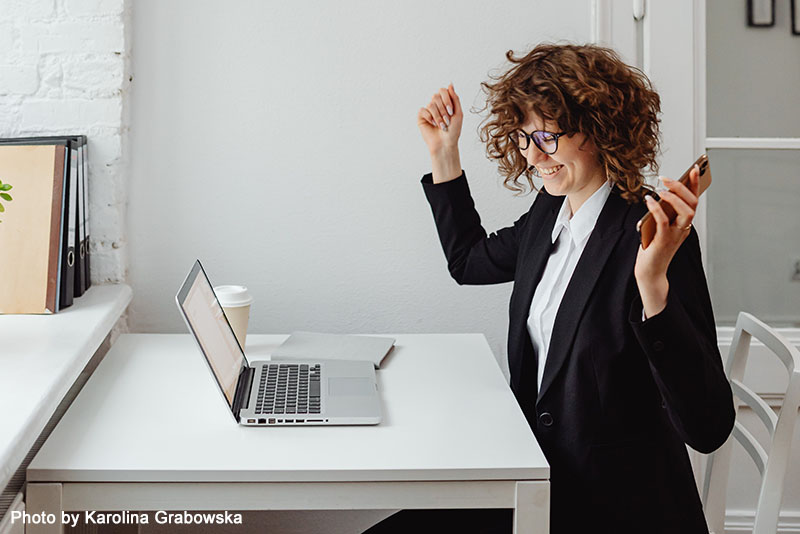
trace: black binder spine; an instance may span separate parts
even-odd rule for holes
[[[76,136],[74,139],[77,145],[77,163],[76,167],[77,173],[77,197],[75,217],[76,237],[75,264],[74,291],[74,298],[80,297],[86,290],[86,272],[85,267],[86,255],[85,251],[86,243],[85,220],[84,189],[85,185],[84,170],[84,158],[85,136]]]
[[[83,143],[83,158],[82,162],[83,166],[83,204],[84,208],[83,215],[85,234],[85,245],[84,269],[85,289],[91,288],[90,263],[90,238],[89,215],[89,202],[88,189],[89,185],[88,170],[88,138],[84,135],[81,136]]]
[[[76,217],[77,205],[77,144],[72,140],[68,140],[68,148],[69,160],[66,166],[67,170],[64,188],[66,193],[62,229],[63,255],[62,262],[60,296],[60,310],[72,305],[74,296],[75,274]]]

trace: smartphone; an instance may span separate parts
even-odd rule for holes
[[[707,155],[703,154],[698,158],[680,178],[681,179],[677,180],[688,187],[690,173],[696,164],[699,168],[699,186],[697,195],[698,197],[711,185],[711,176],[710,167]],[[654,238],[656,233],[656,222],[649,211],[637,224],[637,230],[640,235],[640,241],[643,249],[647,248]],[[670,223],[674,221],[677,215],[669,203],[659,200],[659,204],[662,208],[669,219]]]

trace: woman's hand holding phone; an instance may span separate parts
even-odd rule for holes
[[[660,178],[667,189],[660,193],[662,203],[668,205],[663,207],[648,195],[646,201],[650,216],[655,222],[656,229],[654,237],[647,248],[640,247],[635,264],[634,271],[646,317],[651,317],[661,312],[666,305],[669,286],[667,278],[667,270],[673,257],[690,232],[697,207],[700,190],[700,168],[696,163],[689,172],[687,184],[664,177]],[[676,215],[673,221],[666,211],[673,211]]]
[[[463,119],[463,113],[459,97],[455,92],[452,84],[446,88],[442,88],[434,94],[429,104],[419,110],[417,117],[417,124],[431,157],[434,183],[439,183],[452,180],[459,177],[462,173],[458,148],[458,142],[461,131]]]

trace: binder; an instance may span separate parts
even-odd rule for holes
[[[65,144],[68,148],[63,188],[64,204],[62,211],[63,218],[61,272],[59,279],[59,296],[57,310],[71,306],[75,297],[81,296],[88,287],[89,268],[87,255],[88,251],[88,235],[85,235],[88,227],[88,208],[86,192],[86,170],[88,166],[85,148],[88,138],[84,135],[78,136],[53,136],[10,138],[0,139],[0,144]],[[83,255],[81,255],[81,245],[83,245]]]
[[[0,180],[12,187],[4,191],[12,200],[4,199],[4,211],[0,215],[0,272],[3,278],[0,288],[0,313],[55,313],[59,308],[59,299],[61,263],[61,249],[63,228],[64,182],[68,151],[66,142],[56,142],[36,145],[0,142]]]
[[[59,309],[67,308],[73,304],[75,281],[75,267],[77,208],[77,187],[78,183],[77,174],[78,144],[71,137],[66,140],[68,148],[68,161],[65,174],[64,187],[65,192],[64,199],[62,246],[62,261],[61,280],[59,298]]]
[[[77,136],[73,138],[77,145],[77,199],[75,217],[76,234],[75,257],[74,298],[80,297],[87,290],[86,274],[86,246],[87,248],[85,218],[86,208],[84,200],[85,198],[85,156],[86,136]]]
[[[84,234],[84,251],[83,264],[84,290],[91,288],[90,265],[90,243],[89,220],[88,173],[88,141],[87,136],[81,134],[80,138],[82,142],[81,174],[82,194],[81,196],[83,209],[82,214]]]

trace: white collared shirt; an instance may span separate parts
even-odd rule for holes
[[[607,181],[584,202],[573,216],[567,198],[565,197],[551,234],[551,242],[555,244],[533,297],[527,324],[532,343],[538,357],[537,384],[540,391],[548,351],[557,311],[576,266],[611,190],[611,183]]]

